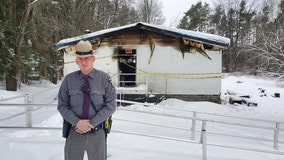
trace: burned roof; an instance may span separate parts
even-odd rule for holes
[[[114,35],[125,34],[127,31],[140,30],[150,31],[156,33],[162,34],[167,36],[176,37],[182,39],[183,41],[187,41],[191,42],[191,41],[216,47],[223,49],[228,48],[230,41],[230,39],[228,38],[212,34],[205,33],[188,30],[179,29],[167,27],[161,25],[157,25],[139,22],[140,23],[136,23],[119,27],[102,30],[70,38],[63,39],[59,41],[56,45],[56,48],[59,50],[63,49],[67,47],[73,46],[79,42],[81,40],[87,40],[92,41],[99,40],[103,38],[106,38],[111,37]]]

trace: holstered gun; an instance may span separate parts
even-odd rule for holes
[[[72,126],[69,122],[64,119],[63,120],[63,125],[62,136],[65,138],[67,138],[70,132],[70,130]]]

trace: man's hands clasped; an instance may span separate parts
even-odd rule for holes
[[[89,120],[82,120],[78,121],[78,122],[75,127],[75,131],[78,133],[83,134],[88,132],[92,130],[93,128],[94,130],[94,127],[90,122]]]

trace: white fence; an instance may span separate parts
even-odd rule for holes
[[[279,122],[275,121],[265,120],[250,118],[242,118],[234,116],[221,115],[204,113],[204,112],[189,111],[185,109],[168,108],[164,106],[160,106],[151,104],[140,103],[128,101],[121,100],[117,100],[117,102],[127,103],[132,104],[139,104],[154,107],[190,113],[191,116],[171,115],[167,114],[148,111],[139,111],[133,110],[127,107],[118,107],[118,110],[127,110],[125,111],[144,113],[186,119],[191,121],[191,128],[186,129],[186,128],[174,126],[167,125],[163,125],[158,123],[148,123],[130,120],[126,121],[133,123],[138,123],[155,126],[161,126],[174,129],[187,130],[191,136],[187,139],[183,139],[150,134],[145,134],[136,132],[132,132],[120,130],[113,130],[113,132],[120,132],[120,133],[136,135],[165,139],[169,140],[186,142],[190,143],[201,144],[202,148],[202,159],[207,160],[207,146],[223,147],[228,148],[251,151],[268,153],[271,154],[284,155],[284,152],[278,149],[279,144],[284,145],[284,139],[281,139],[280,133],[282,134],[284,133],[283,122]],[[25,104],[0,104],[0,107],[24,107],[26,111],[0,118],[0,123],[4,121],[9,120],[15,117],[24,115],[26,119],[25,126],[12,126],[14,127],[6,126],[0,126],[0,128],[15,129],[45,129],[49,130],[54,129],[62,129],[59,127],[33,127],[33,123],[32,119],[33,115],[32,112],[38,109],[45,107],[49,107],[56,108],[56,104],[32,104],[32,98],[27,95],[25,98]],[[257,148],[246,146],[244,147],[229,145],[214,143],[209,143],[207,137],[209,135],[228,137],[242,139],[247,139],[259,141],[264,142],[271,142],[271,149],[265,149]],[[259,136],[257,137],[249,135],[236,135],[225,133],[212,131],[208,128],[208,124],[214,124],[225,125],[229,127],[243,127],[251,129],[258,129],[271,131],[271,138],[263,138],[266,136]],[[230,122],[222,120],[218,120],[218,118],[213,117],[218,117],[222,119],[230,118],[231,119],[235,119],[237,122]],[[252,121],[252,124],[238,122],[241,120]],[[113,120],[121,121],[125,121],[125,120],[117,118]],[[201,126],[200,130],[196,129],[198,124]],[[197,141],[196,135],[199,134],[200,136]],[[257,123],[261,124],[265,123],[267,125],[258,125]],[[211,119],[205,117],[212,117]]]

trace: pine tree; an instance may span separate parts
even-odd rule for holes
[[[206,2],[203,6],[203,4],[202,2],[198,2],[196,5],[192,5],[191,7],[185,14],[178,26],[178,28],[189,30],[199,31],[202,32],[206,31],[208,26],[207,23],[208,18],[209,14],[209,6]]]

